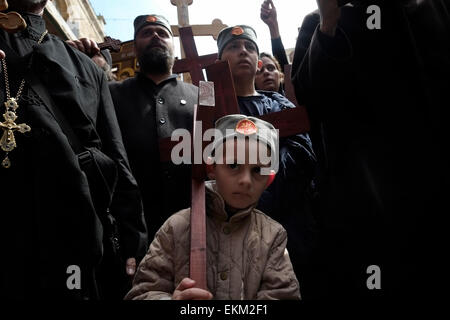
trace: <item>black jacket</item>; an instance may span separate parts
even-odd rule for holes
[[[190,206],[191,166],[186,164],[174,165],[172,162],[160,162],[159,140],[170,136],[175,129],[185,129],[189,131],[192,129],[193,107],[197,102],[198,96],[198,87],[179,81],[174,76],[156,85],[140,73],[136,77],[120,82],[109,84],[125,146],[129,157],[132,171],[136,178],[143,198],[145,217],[149,233],[149,243],[153,240],[154,235],[168,217],[174,213]]]

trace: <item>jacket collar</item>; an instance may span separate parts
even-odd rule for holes
[[[27,27],[24,32],[26,36],[36,41],[38,41],[41,36],[46,29],[46,27],[45,20],[40,15],[28,13],[24,13],[26,14],[22,14],[22,16],[26,22],[27,23]]]
[[[150,79],[145,76],[146,75],[141,72],[137,72],[137,77],[139,80],[147,83],[150,84],[155,87],[159,86],[160,87],[164,86],[166,83],[172,81],[177,80],[177,75],[175,74],[170,75],[167,79],[163,80],[162,82],[157,85]]]
[[[225,209],[225,203],[223,198],[217,191],[216,182],[213,180],[205,182],[206,200],[206,214],[212,218],[224,222],[229,220],[230,223],[238,222],[244,219],[249,216],[256,206],[256,203],[245,209],[238,210],[230,219]]]

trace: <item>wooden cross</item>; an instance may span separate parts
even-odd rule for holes
[[[216,103],[215,114],[215,120],[227,114],[240,113],[235,92],[230,69],[227,61],[220,61],[207,65],[217,53],[199,57],[197,51],[191,28],[187,27],[185,28],[180,28],[180,34],[183,40],[187,45],[191,54],[192,58],[180,60],[176,62],[183,65],[184,70],[191,70],[205,68],[209,81],[214,82]],[[260,117],[262,119],[273,124],[280,132],[280,137],[292,136],[298,133],[309,132],[310,126],[308,116],[305,108],[298,105],[295,95],[290,75],[291,71],[291,65],[285,66],[285,83],[286,97],[298,107],[292,108],[280,112],[267,114]],[[170,138],[160,140],[160,160],[164,162],[170,160],[171,149],[178,143],[170,140]],[[198,70],[192,74],[200,74],[199,81],[203,78],[203,73]],[[190,65],[191,61],[195,65]]]
[[[185,49],[187,58],[175,62],[173,69],[173,73],[180,73],[189,72],[191,76],[193,84],[198,85],[199,82],[204,80],[202,69],[209,66],[210,70],[208,76],[208,80],[213,81],[216,87],[216,98],[222,101],[216,105],[222,106],[217,109],[216,119],[228,114],[233,113],[232,110],[239,112],[233,105],[236,98],[234,91],[234,86],[223,86],[222,84],[232,83],[231,72],[227,70],[222,74],[214,70],[213,64],[217,59],[217,53],[201,56],[198,55],[191,27],[179,28],[181,40]],[[263,116],[262,119],[271,122],[275,122],[279,124],[281,130],[280,134],[293,135],[288,133],[295,131],[297,126],[303,128],[309,132],[310,128],[309,118],[306,109],[297,102],[293,85],[291,81],[291,65],[286,65],[284,70],[285,78],[285,89],[286,97],[297,106],[297,108],[285,110],[283,115],[279,115],[275,113]],[[226,69],[226,67],[218,67]],[[217,78],[214,77],[217,73]]]
[[[280,112],[267,114],[260,117],[262,119],[273,124],[279,131],[281,137],[285,137],[294,135],[298,133],[310,131],[310,125],[308,115],[306,109],[302,106],[298,105],[295,95],[290,75],[291,65],[285,66],[285,85],[286,97],[298,107],[289,109]],[[235,92],[230,69],[227,61],[218,61],[205,67],[208,76],[208,80],[214,82],[216,103],[215,114],[215,120],[227,114],[240,113]],[[198,56],[195,44],[190,27],[185,28],[181,28],[183,37],[185,42],[189,44],[194,59],[188,60],[178,60],[175,64],[180,63],[183,67],[182,72],[197,68],[203,68],[207,63],[212,61],[211,57],[218,54],[213,54],[200,57]],[[171,161],[170,157],[172,148],[179,143],[177,141],[173,141],[169,138],[159,140],[160,162],[167,162]],[[198,71],[193,74],[202,74],[197,81],[203,80],[203,73]],[[194,66],[188,63],[194,61]],[[202,63],[197,62],[202,59]]]
[[[191,26],[190,27],[179,28],[179,32],[182,44],[185,52],[186,58],[180,60],[176,60],[173,67],[173,73],[182,73],[189,72],[192,80],[193,84],[198,86],[199,81],[205,81],[203,74],[202,69],[209,65],[214,63],[217,59],[217,54],[210,54],[205,56],[199,57],[196,47]]]
[[[106,36],[104,37],[104,42],[100,43],[98,43],[98,46],[100,50],[105,50],[107,49],[114,52],[119,52],[121,47],[122,42],[119,40]]]
[[[12,33],[22,30],[24,30],[27,26],[25,21],[21,16],[21,15],[16,12],[10,12],[6,14],[0,12],[0,28]],[[8,8],[8,4],[6,0],[0,0],[0,11],[4,11]]]
[[[197,126],[197,121],[201,121],[203,130],[211,128],[215,119],[228,114],[239,114],[240,112],[229,66],[228,61],[221,61],[206,67],[206,72],[209,80],[213,80],[215,96],[215,108],[211,108],[205,107],[206,103],[201,101],[206,101],[204,85],[206,83],[200,80],[199,95],[199,107],[195,109],[194,115],[193,146],[194,146],[193,159],[195,157],[194,153],[198,152],[203,155],[203,151],[206,143],[197,137],[202,133]],[[191,245],[190,268],[190,277],[196,281],[198,288],[207,289],[206,282],[207,267],[206,252],[207,248],[206,237],[205,187],[204,182],[206,175],[205,163],[197,164],[193,162],[192,167],[192,189],[191,212]],[[283,111],[269,114],[261,116],[260,118],[273,124],[279,131],[280,137],[290,136],[300,133],[309,131],[309,122],[303,120],[299,117],[305,116],[301,108],[293,108]],[[202,141],[200,153],[195,144]],[[208,92],[213,91],[210,88]]]
[[[240,110],[238,104],[231,73],[229,66],[228,61],[220,61],[207,67],[206,72],[209,80],[214,82],[215,87],[216,99],[215,119],[217,119],[228,114],[239,114]],[[294,108],[289,108],[279,112],[275,112],[259,116],[257,117],[272,124],[275,128],[279,130],[279,137],[285,137],[292,136],[296,134],[309,132],[310,128],[309,122],[305,108],[301,107]]]
[[[195,155],[195,149],[202,132],[196,127],[197,121],[201,121],[204,130],[213,126],[214,120],[228,114],[239,114],[240,112],[228,61],[218,61],[205,67],[208,79],[214,83],[215,107],[206,109],[206,97],[204,86],[205,82],[199,80],[199,104],[194,113],[193,140],[194,151],[193,158]],[[205,192],[204,180],[206,176],[205,164],[196,164],[193,160],[192,171],[191,231],[190,277],[196,281],[198,287],[206,290],[206,275],[207,271],[206,258],[206,237]],[[264,115],[260,118],[273,124],[279,131],[280,137],[291,136],[300,133],[308,132],[310,128],[305,108],[298,107],[279,112]],[[196,68],[201,70],[202,66],[198,62],[198,56],[191,31],[184,33],[180,35],[193,39],[189,43],[194,58],[185,64],[192,70]],[[160,140],[160,151],[161,161],[169,161],[172,148],[176,143],[168,139]],[[287,92],[293,93],[293,86],[288,79]],[[203,154],[204,143],[201,143],[201,154]],[[188,65],[192,61],[195,65]]]
[[[212,55],[209,57],[205,57],[206,60],[198,60],[198,54],[194,44],[192,47],[193,39],[193,34],[198,35],[213,35],[214,39],[216,39],[218,32],[225,27],[219,19],[214,20],[210,26],[204,25],[192,26],[195,30],[191,29],[182,31],[181,29],[189,26],[189,17],[188,6],[192,4],[194,0],[171,0],[172,5],[177,6],[178,22],[178,26],[172,26],[172,31],[175,36],[179,35],[181,40],[181,56],[183,60],[179,60],[175,63],[173,71],[175,73],[183,73],[190,72],[186,74],[184,80],[198,86],[199,82],[204,80],[202,68],[212,60],[216,60]],[[211,27],[213,31],[211,34]]]

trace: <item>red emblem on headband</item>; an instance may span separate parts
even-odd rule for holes
[[[158,20],[157,17],[153,16],[148,16],[146,19],[147,22],[151,22],[152,23],[157,21]]]
[[[236,36],[242,35],[244,32],[244,31],[241,27],[237,26],[235,27],[233,27],[231,31],[231,35],[232,34]]]
[[[251,121],[247,119],[243,119],[238,122],[236,126],[236,132],[240,133],[244,135],[249,135],[253,134],[257,132],[257,127],[254,122]]]

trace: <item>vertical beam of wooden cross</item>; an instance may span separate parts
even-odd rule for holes
[[[205,197],[205,185],[206,171],[205,164],[203,160],[203,153],[206,143],[203,139],[203,133],[208,129],[213,127],[215,98],[214,97],[214,83],[201,81],[199,84],[199,95],[198,106],[195,106],[194,111],[192,142],[193,147],[192,158],[192,189],[191,212],[191,227],[190,260],[190,278],[196,281],[196,287],[207,290],[207,265],[206,254],[207,250],[206,235],[206,220]]]
[[[198,55],[194,40],[193,35],[211,35],[216,40],[219,32],[226,26],[218,19],[214,19],[211,25],[200,25],[190,26],[189,21],[189,17],[188,6],[192,4],[194,0],[171,0],[172,5],[177,6],[178,20],[178,26],[172,26],[172,29],[174,36],[180,35],[181,51],[181,57],[184,61],[178,59],[175,63],[173,71],[175,73],[184,73],[184,80],[198,86],[199,81],[204,81],[202,70],[207,64],[214,62],[217,55],[211,55],[205,56],[200,59]],[[190,29],[183,29],[187,27]]]
[[[171,4],[177,7],[178,21],[178,25],[182,27],[190,25],[189,24],[189,17],[188,6],[192,4],[194,0],[170,0]]]
[[[208,124],[212,125],[216,119],[228,114],[235,114],[240,113],[234,88],[234,85],[231,77],[231,73],[228,61],[218,61],[206,67],[206,72],[208,76],[208,80],[213,82],[215,101],[215,110],[212,118]],[[171,161],[171,155],[172,149],[180,142],[176,141],[172,141],[170,137],[159,139],[160,162],[167,162]],[[200,86],[199,90],[201,90]]]
[[[177,7],[178,22],[178,26],[180,27],[184,27],[189,26],[189,15],[188,6],[192,4],[194,0],[171,0],[171,4]],[[185,58],[185,51],[183,46],[182,44],[180,49],[181,51],[181,58]],[[185,74],[184,76],[184,80],[188,82],[190,82],[190,74]],[[180,43],[181,44],[181,40]]]
[[[200,57],[198,54],[193,35],[191,27],[185,27],[183,28],[179,28],[179,32],[182,44],[185,51],[186,58],[181,60],[176,60],[173,69],[173,73],[182,73],[189,72],[192,80],[193,84],[198,86],[199,81],[205,81],[202,69],[209,65],[214,63],[217,59],[217,55],[216,53],[203,56]]]
[[[240,112],[236,95],[230,67],[228,61],[218,61],[215,63],[210,65],[205,68],[207,74],[208,80],[214,83],[216,102],[216,107],[215,118],[217,119],[229,114],[239,114]]]

